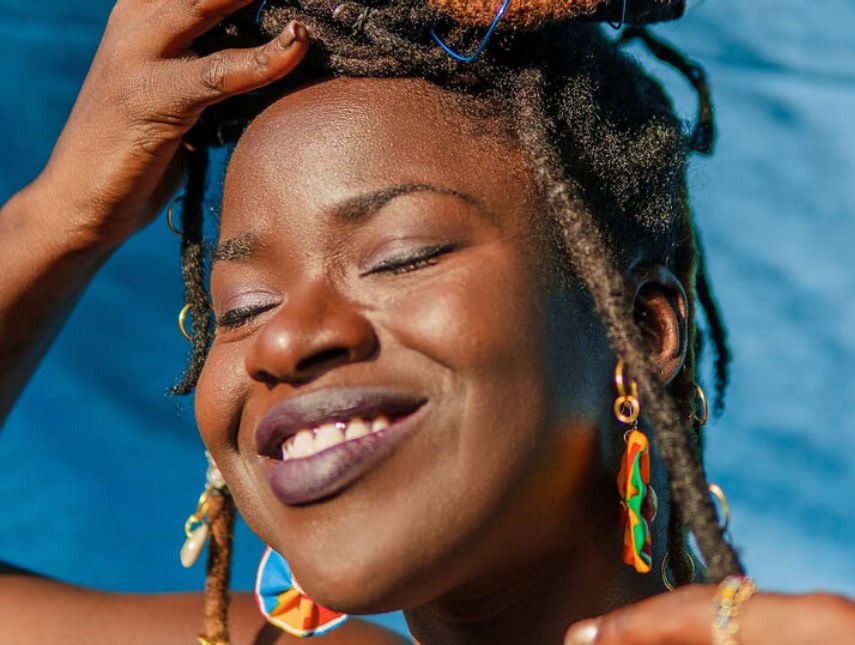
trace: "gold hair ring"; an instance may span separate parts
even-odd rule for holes
[[[660,564],[660,575],[664,585],[668,591],[673,591],[676,589],[676,585],[671,582],[668,578],[667,562],[670,556],[670,551],[666,551],[665,555]],[[685,554],[689,561],[691,573],[691,579],[694,581],[696,574],[696,567],[694,559],[690,555]]]
[[[192,305],[188,303],[181,310],[178,317],[178,322],[179,328],[182,334],[186,339],[192,343],[195,339],[188,332],[186,328],[186,319],[188,314],[192,309]]]
[[[173,218],[173,214],[174,208],[179,202],[183,202],[183,197],[176,197],[170,204],[167,210],[167,222],[168,226],[173,233],[182,239],[184,237],[182,232],[175,226]]]
[[[699,418],[697,414],[693,414],[693,418],[702,428],[707,424],[709,416],[709,411],[707,399],[704,391],[700,385],[695,384],[695,388],[697,396],[701,403],[701,415]]]
[[[726,578],[719,584],[713,607],[713,620],[711,630],[712,641],[713,645],[738,645],[741,620],[745,604],[754,594],[757,590],[756,585],[751,578],[741,575],[734,575]]]
[[[719,501],[723,518],[722,530],[726,531],[729,526],[731,514],[728,501],[721,487],[714,483],[708,485],[709,492]]]

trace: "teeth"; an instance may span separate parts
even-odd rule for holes
[[[390,425],[390,420],[384,414],[372,420],[366,420],[357,416],[346,423],[342,421],[325,423],[317,428],[301,430],[284,442],[281,447],[282,460],[305,458],[349,440],[357,439],[364,436],[387,429]]]
[[[354,439],[368,435],[371,431],[371,427],[363,419],[356,417],[347,425],[345,437],[348,440]]]
[[[292,458],[300,458],[309,456],[314,453],[314,438],[312,430],[302,430],[295,435],[292,446],[290,448],[290,454]]]
[[[342,443],[345,437],[343,432],[336,423],[328,423],[319,427],[316,432],[314,442],[314,452],[318,452]]]

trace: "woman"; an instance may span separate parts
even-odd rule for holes
[[[293,71],[308,48],[303,20],[317,39],[313,58],[279,89],[211,113],[187,141],[189,184],[183,207],[184,267],[193,319],[194,358],[179,392],[197,388],[197,415],[202,435],[244,515],[259,536],[290,559],[304,590],[324,605],[361,613],[403,608],[419,642],[557,642],[568,623],[653,596],[662,583],[623,566],[619,552],[640,571],[664,560],[667,540],[675,582],[689,583],[695,572],[682,550],[681,514],[695,535],[714,582],[741,570],[736,555],[724,541],[697,460],[693,312],[696,258],[683,185],[684,138],[660,91],[592,28],[567,23],[578,11],[577,4],[520,6],[497,16],[494,8],[438,2],[426,7],[272,3],[257,14],[263,29],[281,34],[257,50],[190,56],[190,44],[243,2],[117,6],[88,83],[44,175],[3,209],[3,253],[19,250],[2,287],[7,344],[25,349],[4,365],[13,399],[81,288],[110,251],[155,215],[173,188],[183,160],[179,143],[209,104],[266,86]],[[574,642],[599,630],[601,642],[710,642],[710,605],[722,612],[726,589],[693,587],[571,631]],[[627,541],[613,489],[626,441],[647,441],[633,430],[639,400],[670,473],[654,458],[652,484],[661,498],[652,543]],[[236,147],[228,175],[210,289],[216,334],[208,324],[199,214],[207,146],[268,104]],[[743,642],[782,642],[806,616],[827,611],[821,642],[836,642],[853,613],[850,604],[830,597],[787,600],[758,594],[745,616]],[[473,27],[487,27],[506,17],[485,53],[466,67],[449,56],[428,33],[430,24],[449,27],[453,46],[468,44]],[[257,7],[195,44],[202,53],[251,42]],[[214,512],[214,569],[222,573],[227,512]],[[207,640],[227,639],[214,594]],[[86,167],[73,162],[92,140],[105,155]],[[603,4],[601,17],[621,18],[622,8]],[[675,7],[663,2],[648,18],[670,16]],[[653,494],[634,519],[651,520]],[[151,91],[128,91],[140,78],[151,79]],[[239,606],[237,628],[252,631]],[[157,616],[181,613],[153,603]],[[685,607],[669,625],[669,605]],[[215,502],[228,509],[230,496],[222,493]]]

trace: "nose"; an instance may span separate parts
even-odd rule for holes
[[[307,285],[298,292],[290,293],[286,302],[256,335],[245,360],[246,371],[253,380],[272,386],[279,383],[299,385],[311,382],[335,367],[371,359],[377,352],[378,342],[374,327],[358,308],[337,292],[333,285]]]

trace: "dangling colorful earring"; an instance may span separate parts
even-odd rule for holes
[[[305,593],[294,578],[287,562],[279,553],[268,547],[261,560],[258,571],[255,588],[255,596],[259,609],[267,621],[289,634],[299,638],[305,638],[322,635],[340,626],[350,617],[346,614],[333,611],[317,604]]]
[[[624,378],[624,360],[618,360],[615,373],[615,382],[618,395],[613,407],[616,418],[628,428],[624,435],[626,445],[617,479],[618,490],[621,496],[621,513],[624,530],[623,561],[640,573],[649,573],[652,567],[652,547],[650,526],[656,515],[658,504],[656,493],[650,483],[650,460],[648,438],[637,428],[641,410],[636,383],[631,380],[628,390]]]

